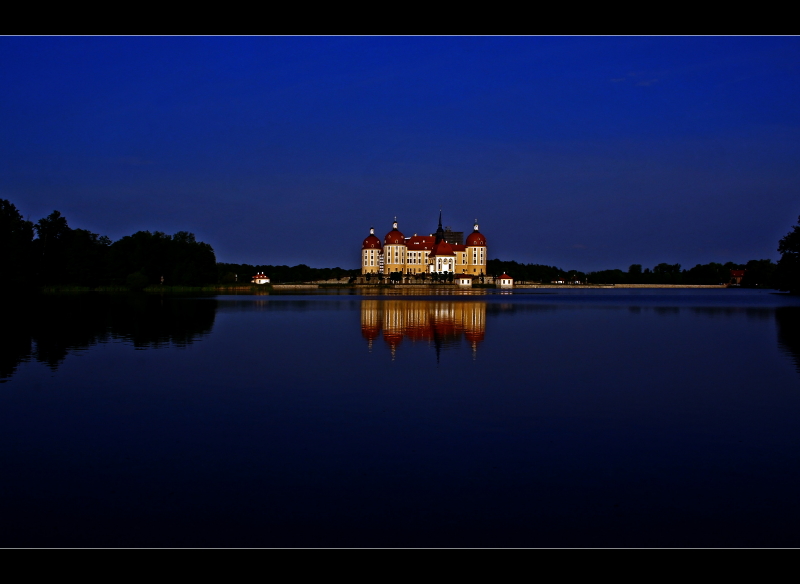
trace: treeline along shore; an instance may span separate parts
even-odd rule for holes
[[[339,267],[331,268],[313,268],[303,264],[297,265],[292,267],[284,265],[261,265],[217,263],[218,284],[229,285],[238,282],[250,283],[253,276],[259,273],[263,273],[269,277],[272,283],[287,283],[326,282],[347,284],[360,274],[360,269],[344,269]]]
[[[115,241],[84,229],[71,227],[59,210],[35,222],[25,220],[14,204],[0,198],[0,281],[3,289],[39,289],[142,290],[155,287],[180,288],[232,289],[249,287],[253,276],[262,272],[275,284],[318,282],[346,285],[356,283],[361,269],[313,268],[303,264],[295,266],[218,263],[212,245],[197,240],[193,232],[181,231],[171,235],[156,231],[139,231]],[[782,258],[776,263],[769,259],[755,259],[742,264],[710,262],[687,269],[678,264],[661,263],[650,269],[634,263],[625,271],[619,269],[585,272],[538,264],[529,264],[493,259],[487,262],[487,277],[507,273],[519,284],[582,283],[592,285],[717,285],[731,282],[731,270],[744,270],[741,287],[769,288],[800,293],[800,227],[795,226],[777,245]]]
[[[173,289],[202,287],[211,289],[249,286],[253,275],[260,272],[269,274],[273,282],[287,283],[317,280],[332,280],[346,282],[361,271],[338,268],[312,268],[303,264],[293,267],[283,266],[218,263],[212,246],[197,240],[192,232],[180,231],[172,235],[157,231],[139,231],[113,242],[108,237],[70,226],[66,218],[58,210],[35,222],[25,220],[14,204],[0,198],[0,280],[4,288],[139,290],[155,286]]]
[[[535,264],[521,264],[514,261],[503,261],[495,259],[487,261],[487,271],[492,274],[506,273],[514,279],[516,283],[550,283],[555,282],[609,285],[711,285],[728,284],[731,280],[731,271],[746,271],[740,286],[768,288],[776,287],[775,276],[777,264],[770,259],[752,260],[744,264],[737,264],[732,262],[699,264],[689,269],[682,269],[680,264],[659,264],[653,268],[644,268],[639,264],[633,264],[625,271],[618,269],[588,272],[563,270],[557,267]]]

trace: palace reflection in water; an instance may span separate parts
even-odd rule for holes
[[[405,339],[413,343],[423,341],[433,346],[436,350],[438,360],[441,351],[459,345],[463,338],[471,346],[474,359],[477,354],[478,346],[485,338],[487,303],[478,301],[383,300],[370,299],[361,301],[361,331],[371,351],[375,340],[382,335],[384,341],[390,349],[393,361],[399,347]]]

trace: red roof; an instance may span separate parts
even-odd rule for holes
[[[384,244],[388,245],[393,244],[405,244],[405,238],[401,232],[396,229],[394,229],[385,236]]]
[[[731,277],[743,277],[745,274],[746,270],[730,270]]]
[[[384,330],[383,335],[384,341],[392,347],[396,347],[402,342],[403,338],[403,330]]]
[[[362,336],[368,340],[373,340],[379,336],[380,332],[380,325],[362,325],[361,330]]]
[[[503,279],[513,279],[508,275],[505,273],[504,273],[498,278]]]
[[[452,245],[445,241],[441,240],[432,247],[429,257],[440,256],[450,256],[454,255],[453,249]]]
[[[374,234],[370,234],[363,242],[362,249],[381,249],[381,243],[379,239]]]
[[[466,240],[466,246],[486,246],[486,239],[479,231],[475,231],[469,235]]]
[[[485,332],[478,330],[467,330],[465,333],[465,338],[469,341],[477,343],[483,341],[485,337]]]
[[[418,236],[414,236],[406,239],[406,244],[410,250],[431,250],[435,242],[435,236]]]

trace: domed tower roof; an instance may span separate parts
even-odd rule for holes
[[[473,329],[465,331],[465,338],[472,343],[478,343],[483,341],[485,337],[485,333],[478,329]]]
[[[405,238],[403,234],[397,229],[398,225],[396,217],[393,223],[393,229],[385,236],[384,243],[385,245],[400,244],[405,244]]]
[[[384,330],[383,335],[384,340],[389,347],[391,352],[392,360],[395,359],[397,347],[400,345],[403,339],[403,335],[402,331],[396,330]]]
[[[374,228],[370,228],[370,235],[364,240],[362,245],[362,249],[381,249],[381,243],[379,239],[374,233]]]
[[[375,339],[380,335],[380,326],[376,324],[362,324],[361,329],[362,336],[367,340],[371,342]]]
[[[474,231],[467,237],[465,245],[468,246],[486,246],[486,239],[479,231],[479,226],[476,219],[474,226]]]

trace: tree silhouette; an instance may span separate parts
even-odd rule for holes
[[[30,266],[34,228],[31,222],[25,220],[14,205],[8,200],[0,199],[0,277],[5,283],[17,285],[29,283],[30,275]]]
[[[778,243],[778,247],[781,257],[775,270],[775,287],[779,290],[789,291],[793,294],[800,294],[800,218],[798,218],[797,223],[790,232],[783,236]]]
[[[790,232],[780,240],[778,250],[781,254],[781,258],[778,262],[774,275],[776,288],[796,294],[800,293],[800,218],[798,218],[798,225],[794,226]]]

